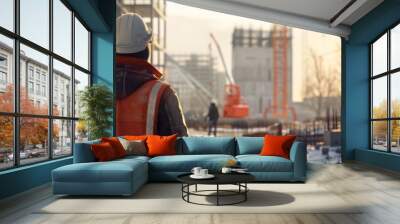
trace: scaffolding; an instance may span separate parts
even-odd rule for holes
[[[165,73],[166,63],[166,57],[165,53],[166,45],[166,0],[117,0],[117,16],[127,13],[136,13],[142,16],[147,25],[152,31],[153,36],[152,39],[152,43],[150,47],[150,62],[162,72]]]

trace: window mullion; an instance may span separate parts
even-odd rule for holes
[[[387,108],[388,118],[390,118],[392,117],[391,108],[391,75],[390,72],[387,76],[387,91],[388,89],[387,96],[387,100],[388,98]],[[388,120],[387,125],[387,132],[388,138],[387,136],[388,146],[387,151],[390,152],[391,152],[391,146],[392,142],[391,137],[391,125],[392,121],[390,120]],[[391,70],[390,69],[390,29],[387,33],[387,71]]]
[[[48,145],[49,159],[53,159],[53,120],[52,118],[53,114],[53,59],[52,55],[49,55],[49,62],[48,81],[49,85],[48,86],[48,95],[49,101],[48,99],[49,108],[48,112],[50,117],[50,119],[48,119]],[[53,0],[49,0],[49,48],[50,52],[53,52]]]
[[[14,42],[14,61],[13,65],[14,77],[14,112],[18,115],[20,111],[20,107],[19,103],[20,99],[20,46],[19,39],[15,37]],[[13,136],[14,144],[14,165],[19,167],[20,163],[20,155],[19,151],[20,147],[20,118],[14,115],[14,127],[13,132],[14,132]],[[19,35],[20,27],[19,11],[20,7],[20,0],[14,0],[14,29],[17,35]]]
[[[372,122],[373,116],[373,81],[372,77],[373,69],[373,48],[371,44],[370,46],[370,55],[369,59],[370,63],[369,70],[370,68],[369,75],[369,83],[370,87],[369,96],[369,115],[370,119],[369,126],[369,130],[370,134],[369,135],[370,139],[369,143],[370,147],[370,149],[373,149],[373,143],[374,139],[373,132],[373,120]]]
[[[73,65],[71,68],[72,69],[71,74],[71,90],[72,94],[71,96],[72,100],[71,111],[71,117],[75,118],[75,13],[76,12],[72,11],[71,21],[72,25],[72,29],[71,36],[72,34],[71,43],[72,41],[71,46],[72,46],[71,50],[71,54],[72,58],[71,58]],[[75,136],[75,130],[76,122],[77,121],[73,120],[71,126],[72,124],[71,137],[71,145],[72,155],[74,154]]]

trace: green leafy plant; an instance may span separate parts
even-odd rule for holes
[[[100,84],[96,84],[85,88],[80,94],[80,101],[79,105],[82,110],[82,118],[88,129],[89,139],[95,139],[109,136],[110,134],[108,131],[112,125],[112,121],[113,95],[109,88]]]

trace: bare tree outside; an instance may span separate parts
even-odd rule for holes
[[[319,55],[312,49],[310,49],[308,58],[306,68],[307,73],[305,77],[303,92],[306,104],[315,112],[315,117],[320,118],[324,116],[325,111],[332,109],[336,109],[340,110],[340,96],[341,92],[340,87],[340,72],[339,70],[340,66],[335,63],[333,65],[331,61],[325,61],[324,55]]]

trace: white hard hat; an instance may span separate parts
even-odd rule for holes
[[[152,36],[151,32],[148,28],[141,16],[135,13],[128,13],[121,16],[117,18],[117,25],[116,30],[117,34],[116,41],[116,49],[117,53],[127,54],[128,53],[136,53],[144,50],[150,41]]]

